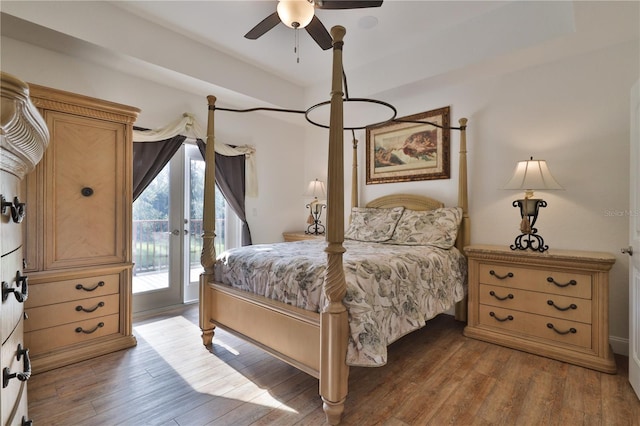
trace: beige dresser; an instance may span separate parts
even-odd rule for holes
[[[506,247],[473,245],[465,248],[469,267],[468,324],[464,330],[466,336],[480,339],[608,373],[616,373],[616,365],[609,342],[609,272],[616,259],[608,253],[577,251],[552,250],[542,253],[527,251],[513,251]]]
[[[292,242],[306,240],[312,240],[316,239],[325,240],[325,234],[308,234],[303,231],[296,231],[292,232],[283,232],[283,238],[285,242]]]
[[[30,425],[27,410],[27,381],[31,374],[29,346],[25,343],[23,334],[24,324],[24,304],[29,294],[28,279],[23,270],[22,221],[30,206],[26,206],[20,190],[20,182],[28,172],[32,170],[41,158],[47,146],[49,136],[46,125],[36,109],[30,101],[28,87],[23,81],[5,73],[0,73],[1,98],[0,113],[0,248],[1,258],[0,275],[2,283],[2,302],[0,306],[0,323],[2,347],[0,354],[0,364],[2,371],[2,386],[0,390],[0,425]]]
[[[131,241],[132,201],[132,127],[139,109],[31,84],[31,99],[41,112],[50,131],[51,141],[42,161],[24,182],[26,201],[32,208],[27,212],[25,235],[25,270],[29,273],[30,295],[26,305],[25,339],[31,350],[32,369],[37,373],[136,345],[132,331],[131,285],[132,257]]]

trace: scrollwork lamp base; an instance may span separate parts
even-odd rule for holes
[[[549,246],[544,243],[544,239],[536,233],[538,230],[534,226],[538,216],[539,209],[547,206],[546,201],[539,199],[530,199],[526,198],[521,200],[517,200],[513,202],[513,207],[519,207],[522,220],[520,229],[522,233],[516,237],[514,243],[510,246],[511,250],[525,250],[529,249],[534,251],[543,252],[548,250]]]

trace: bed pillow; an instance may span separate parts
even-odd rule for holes
[[[385,242],[392,244],[407,245],[429,245],[445,249],[449,249],[455,245],[458,230],[462,217],[462,209],[458,207],[446,207],[433,210],[421,211],[417,211],[405,209],[396,227],[391,239]]]
[[[404,210],[404,207],[385,208],[365,208],[353,207],[351,213],[351,222],[345,234],[345,238],[348,239],[366,242],[383,242],[389,240],[392,236],[399,220]]]

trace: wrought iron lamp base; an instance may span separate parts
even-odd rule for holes
[[[309,225],[305,231],[305,234],[320,235],[325,235],[325,226],[321,223],[320,218],[322,211],[322,209],[326,207],[326,205],[315,202],[306,205],[310,212],[310,218]]]
[[[511,250],[525,250],[529,249],[534,251],[543,252],[548,250],[549,246],[545,244],[543,237],[537,234],[537,230],[534,226],[538,216],[539,209],[547,206],[546,201],[539,199],[533,199],[527,198],[513,201],[513,207],[519,207],[522,219],[521,226],[522,233],[515,238],[514,244],[510,246]]]

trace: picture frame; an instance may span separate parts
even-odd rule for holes
[[[394,121],[366,128],[366,184],[373,184],[441,179],[450,179],[450,106],[432,110],[396,119]]]

